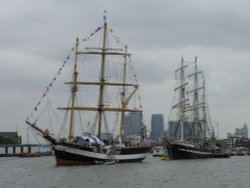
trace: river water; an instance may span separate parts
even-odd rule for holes
[[[87,188],[155,188],[159,187],[170,188],[250,188],[250,156],[244,156],[232,157],[228,159],[211,159],[193,160],[161,161],[157,157],[148,156],[143,163],[106,165],[84,166],[56,167],[54,157],[19,158],[0,158],[0,188],[7,188],[76,188],[80,187]]]

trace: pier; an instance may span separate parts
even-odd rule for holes
[[[42,154],[44,153],[48,153],[52,151],[52,149],[51,145],[47,144],[0,144],[0,157],[16,157],[21,155],[19,154],[30,153],[38,152]]]

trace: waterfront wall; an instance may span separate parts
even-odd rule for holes
[[[0,144],[0,157],[13,157],[21,155],[19,154],[28,153],[33,153],[38,152],[42,153],[47,152],[51,152],[52,150],[52,149],[51,145],[47,144]]]

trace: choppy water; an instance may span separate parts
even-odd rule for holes
[[[71,187],[75,188],[79,187],[90,188],[152,188],[156,187],[173,188],[250,188],[250,156],[232,157],[228,159],[214,159],[192,160],[166,161],[161,161],[157,158],[149,157],[143,163],[107,165],[87,166],[55,167],[54,157],[20,158],[0,158],[0,188],[7,188],[69,188]]]

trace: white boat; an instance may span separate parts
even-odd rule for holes
[[[155,157],[162,157],[165,153],[164,147],[162,146],[156,146],[158,147],[153,147],[153,152],[152,156]]]

